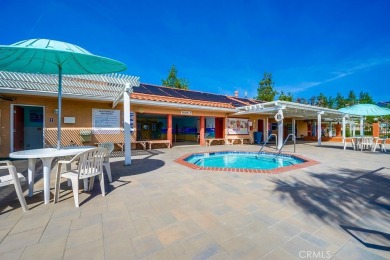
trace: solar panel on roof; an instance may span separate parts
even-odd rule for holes
[[[133,89],[135,93],[149,94],[160,96],[180,98],[184,98],[203,101],[224,103],[231,104],[236,107],[244,106],[248,103],[253,104],[260,103],[249,99],[241,98],[237,98],[231,99],[224,95],[220,95],[211,93],[207,93],[203,92],[186,90],[170,88],[159,86],[145,84],[141,83],[139,87]]]

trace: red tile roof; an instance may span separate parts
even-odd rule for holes
[[[185,104],[203,106],[217,107],[224,108],[233,109],[236,107],[230,103],[214,102],[198,100],[183,98],[171,97],[155,95],[146,94],[138,93],[132,93],[131,96],[132,99],[144,100],[162,102],[172,103]]]

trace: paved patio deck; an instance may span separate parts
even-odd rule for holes
[[[233,150],[257,151],[260,147],[253,145],[218,146],[204,147],[197,146],[147,151],[133,151],[132,166],[123,167],[123,158],[114,158],[111,164],[114,182],[106,185],[107,195],[102,198],[97,181],[92,193],[80,192],[80,208],[75,208],[71,189],[63,181],[59,204],[43,205],[42,174],[37,174],[36,192],[32,198],[26,197],[30,211],[24,214],[11,187],[0,190],[0,259],[96,259],[303,259],[324,259],[330,256],[334,259],[390,259],[390,153],[354,151],[350,149],[343,151],[341,145],[334,143],[324,143],[321,148],[312,143],[297,144],[297,153],[321,163],[310,167],[277,174],[258,174],[194,170],[174,162],[176,158],[191,152]],[[27,161],[15,161],[15,166],[26,175]],[[285,151],[292,151],[292,146],[286,146]],[[23,184],[25,195],[27,186]]]

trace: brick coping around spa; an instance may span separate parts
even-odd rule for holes
[[[304,161],[298,164],[277,168],[270,170],[245,169],[233,168],[211,167],[202,167],[185,161],[185,159],[192,155],[210,153],[208,152],[203,153],[192,153],[186,154],[174,160],[176,162],[183,165],[195,170],[223,171],[233,172],[248,173],[276,174],[298,169],[305,168],[314,165],[319,164],[319,162],[308,158],[301,155],[286,153],[282,153],[281,155],[289,156],[297,158]],[[236,152],[240,153],[240,151],[214,151],[211,153],[221,153]],[[276,153],[265,152],[268,154],[274,154]]]

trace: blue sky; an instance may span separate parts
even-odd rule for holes
[[[309,1],[244,1],[100,1],[96,0],[66,1],[15,1],[3,0],[1,5],[2,21],[0,44],[4,45],[32,38],[44,38],[69,42],[80,46],[95,54],[115,59],[124,62],[128,68],[125,74],[139,76],[142,82],[160,85],[173,63],[179,71],[179,76],[190,80],[190,89],[215,93],[233,95],[236,89],[241,97],[247,92],[249,97],[254,97],[257,93],[258,82],[262,79],[264,72],[272,72],[277,91],[293,92],[294,97],[309,98],[320,93],[334,96],[339,92],[346,96],[349,90],[370,92],[375,101],[390,101],[390,1],[384,0],[356,1],[327,1],[323,0]]]

